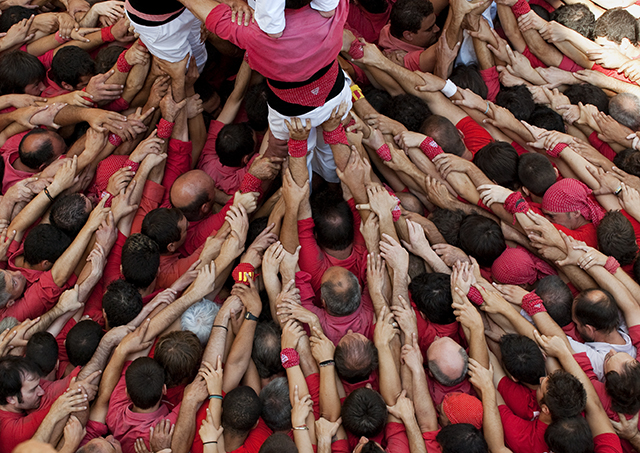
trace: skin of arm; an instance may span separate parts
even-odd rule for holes
[[[417,335],[413,334],[410,344],[405,344],[402,348],[402,359],[406,366],[410,369],[412,377],[412,389],[415,412],[421,433],[434,431],[438,429],[438,416],[429,392],[427,379],[423,365],[423,359],[418,342]]]
[[[337,421],[341,413],[341,408],[336,381],[335,363],[330,363],[319,367],[320,384],[319,397],[320,416],[332,422]],[[319,327],[313,326],[313,334],[310,338],[311,347],[311,351],[318,365],[329,360],[333,360],[335,347],[331,341],[327,338]],[[318,445],[320,448],[320,439],[318,439]]]

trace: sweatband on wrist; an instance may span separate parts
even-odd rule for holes
[[[109,143],[116,147],[118,147],[123,141],[121,137],[113,133],[110,133],[108,137],[108,139]]]
[[[521,306],[524,311],[531,317],[538,313],[547,311],[545,307],[541,298],[533,291],[523,296]]]
[[[448,79],[447,80],[444,87],[440,90],[442,94],[444,94],[447,98],[451,98],[452,96],[456,94],[458,88],[457,87],[455,83]]]
[[[355,84],[350,87],[352,94],[352,102],[354,103],[359,100],[365,98],[365,97],[362,91],[358,85]]]
[[[246,173],[238,190],[242,193],[255,192],[261,192],[262,180],[250,173]]]
[[[546,151],[549,156],[554,158],[559,156],[559,155],[568,145],[565,143],[559,143],[554,146],[554,148]]]
[[[604,266],[605,269],[611,274],[615,274],[615,272],[619,269],[620,265],[616,258],[612,257],[614,256],[609,256]]]
[[[467,295],[467,297],[470,301],[476,305],[481,306],[484,302],[484,300],[479,290],[473,286],[471,286]]]
[[[401,211],[400,206],[401,202],[399,198],[397,197],[393,191],[391,191],[387,186],[387,190],[396,202],[396,205],[393,207],[391,212],[392,216],[393,222],[397,222],[400,219],[401,215]]]
[[[163,118],[161,118],[157,126],[157,137],[162,139],[166,139],[171,137],[172,133],[175,123],[167,121]]]
[[[61,37],[59,29],[54,35],[54,38],[58,43],[63,44],[69,41],[70,41],[70,39]]]
[[[101,29],[101,38],[103,42],[104,43],[108,43],[113,42],[116,40],[113,34],[112,35],[112,30],[113,26],[109,26]]]
[[[431,137],[426,137],[420,145],[420,148],[427,157],[431,160],[438,155],[443,153],[442,149]]]
[[[282,350],[280,355],[282,366],[286,369],[299,365],[300,361],[300,358],[298,353],[295,349],[291,348],[286,348]]]
[[[131,161],[132,160],[127,159],[124,164],[124,167],[131,167],[131,171],[136,172],[138,170],[140,163]]]
[[[289,156],[296,158],[305,157],[308,151],[307,144],[307,140],[298,140],[289,138],[288,143],[288,152]]]
[[[323,137],[324,141],[327,145],[331,145],[342,144],[348,145],[348,142],[345,130],[341,123],[336,129],[332,131],[327,131],[323,130]]]
[[[352,58],[356,60],[361,59],[364,55],[364,49],[362,43],[357,39],[355,39],[351,44],[348,53]]]
[[[376,152],[381,159],[386,162],[392,161],[392,157],[391,152],[388,145],[385,143],[376,150]]]
[[[516,18],[527,13],[532,10],[531,9],[529,3],[525,0],[518,0],[516,4],[511,7],[511,9],[513,13]]]
[[[254,266],[249,263],[240,263],[232,272],[232,277],[236,283],[242,283],[249,286],[251,280],[255,280],[255,270]]]
[[[526,213],[530,208],[527,201],[525,200],[520,192],[512,192],[506,199],[503,205],[506,211],[511,214],[522,213]]]
[[[133,67],[133,65],[129,64],[127,60],[126,59],[126,50],[119,55],[116,66],[118,72],[123,73],[128,73]]]

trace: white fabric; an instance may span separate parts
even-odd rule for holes
[[[473,40],[467,30],[463,30],[463,39],[455,65],[464,64],[466,65],[478,62],[473,45]],[[496,16],[497,10],[497,6],[494,1],[483,13],[482,15],[488,22],[493,29],[493,20]]]
[[[600,342],[594,342],[580,343],[569,337],[568,338],[572,348],[576,353],[580,353],[585,352],[589,359],[593,368],[594,372],[601,382],[604,378],[604,360],[606,355],[612,349],[618,352],[625,352],[635,358],[637,353],[636,349],[633,345],[629,336],[623,330],[617,330],[621,334],[625,341],[625,345],[619,345]]]
[[[277,34],[283,32],[286,24],[284,11],[286,0],[250,0],[248,5],[255,9],[254,15],[256,22],[261,30],[268,34]],[[313,0],[310,4],[311,8],[317,11],[326,12],[334,10],[338,5],[340,0]]]

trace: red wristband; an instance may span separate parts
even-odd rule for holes
[[[558,143],[558,144],[553,147],[555,148],[546,151],[549,156],[554,158],[559,156],[559,155],[568,145],[565,143]]]
[[[113,42],[116,40],[113,34],[112,33],[112,26],[108,27],[106,27],[101,29],[101,36],[103,43],[108,43]]]
[[[386,143],[376,150],[376,152],[381,159],[386,162],[392,161],[392,157],[391,152],[388,145]]]
[[[533,291],[523,296],[521,306],[524,311],[531,317],[538,313],[547,311],[545,307],[541,298]]]
[[[467,295],[467,298],[473,303],[479,306],[481,306],[484,302],[484,300],[479,290],[473,286],[471,286]]]
[[[246,173],[238,190],[242,193],[255,192],[261,192],[262,180],[250,173]]]
[[[126,59],[126,50],[122,52],[118,58],[116,66],[117,70],[121,73],[129,73],[133,66],[128,63]]]
[[[512,192],[506,199],[503,205],[506,211],[511,214],[522,213],[526,213],[530,208],[527,201],[525,200],[520,192]]]
[[[298,353],[295,349],[291,348],[286,348],[282,350],[280,355],[282,366],[286,369],[299,365],[300,361],[300,358]]]
[[[131,167],[131,171],[136,172],[137,172],[138,169],[140,164],[138,162],[134,162],[128,159],[127,159],[124,164],[125,168],[127,166]]]
[[[346,133],[341,123],[335,130],[331,131],[323,131],[323,138],[325,143],[329,145],[343,144],[348,145],[348,141],[346,135]]]
[[[355,39],[351,44],[348,53],[352,58],[356,60],[361,59],[364,55],[364,49],[362,43],[357,39]]]
[[[58,43],[63,44],[69,41],[70,41],[70,39],[61,37],[60,35],[60,31],[59,30],[54,34],[54,38]]]
[[[420,145],[420,148],[427,157],[431,160],[443,152],[442,148],[430,137],[426,137]]]
[[[308,149],[307,146],[307,140],[296,140],[290,138],[288,142],[288,146],[289,156],[296,158],[305,157],[307,154]]]
[[[255,270],[254,266],[249,263],[240,263],[232,272],[232,277],[236,283],[242,283],[248,286],[250,285],[250,280],[255,280]]]
[[[525,0],[518,0],[516,4],[511,7],[511,9],[516,18],[527,13],[532,10],[531,9],[529,3]]]
[[[108,137],[108,140],[113,146],[118,147],[123,141],[121,137],[113,133],[110,133]]]
[[[605,269],[611,274],[615,274],[615,272],[619,269],[620,265],[616,258],[612,257],[614,256],[609,256],[604,266]]]
[[[171,137],[172,133],[175,123],[165,120],[163,117],[159,122],[157,126],[157,137],[162,139],[166,139]]]

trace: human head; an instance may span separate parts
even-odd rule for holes
[[[364,95],[374,109],[379,112],[383,111],[386,104],[390,101],[392,97],[386,90],[376,88],[371,85],[362,89]]]
[[[559,420],[552,422],[547,428],[544,435],[544,439],[551,452],[558,453],[590,453],[594,452],[594,444],[592,434],[590,428],[586,419],[580,415]]]
[[[422,99],[410,94],[396,95],[385,104],[382,114],[401,123],[410,131],[419,132],[421,127],[424,122],[431,114],[427,104]],[[423,3],[429,3],[427,0]]]
[[[171,188],[170,196],[172,205],[182,211],[188,221],[197,221],[209,216],[211,214],[215,200],[215,184],[212,178],[208,174],[201,170],[192,170],[179,176],[175,181]]]
[[[157,276],[160,262],[160,253],[157,245],[152,239],[145,235],[140,233],[134,233],[129,236],[122,248],[122,254],[121,261],[122,273],[126,281],[132,284],[138,289],[143,289],[147,288],[153,283]]]
[[[635,131],[640,129],[640,99],[632,93],[621,93],[613,96],[609,101],[609,113],[611,117],[623,125]]]
[[[140,409],[150,409],[160,402],[162,397],[165,392],[165,372],[163,368],[155,359],[148,357],[139,357],[132,362],[125,372],[125,379],[127,392],[134,406]]]
[[[318,196],[314,196],[312,206],[312,214],[315,226],[314,230],[317,244],[324,249],[339,251],[347,249],[353,244],[354,234],[354,222],[353,215],[347,203],[332,196],[328,196],[324,199]]]
[[[614,165],[629,174],[636,176],[640,176],[640,151],[636,150],[632,148],[627,148],[617,153],[613,160]]]
[[[40,96],[45,87],[43,82],[46,75],[46,70],[43,64],[35,56],[23,51],[18,50],[4,54],[0,58],[0,94],[4,95],[11,94],[28,94],[36,96]]]
[[[545,406],[553,421],[574,417],[579,415],[583,412],[586,405],[586,392],[581,382],[571,374],[563,370],[557,370],[543,378],[537,392],[540,407],[544,410],[543,405]]]
[[[174,208],[156,208],[148,213],[144,218],[141,229],[141,233],[147,236],[156,243],[160,254],[170,253],[174,253],[185,243],[188,222],[181,210]]]
[[[596,333],[608,334],[617,329],[619,325],[619,321],[618,308],[614,298],[609,292],[603,289],[588,289],[581,292],[574,300],[572,313],[574,322],[580,335],[587,341],[594,341]]]
[[[442,404],[442,410],[443,414],[451,424],[464,423],[469,423],[479,430],[482,426],[483,412],[482,402],[477,397],[461,392],[450,392],[445,395]]]
[[[18,149],[20,161],[29,168],[35,171],[41,171],[54,160],[66,151],[66,144],[60,135],[55,132],[46,129],[36,128],[25,134],[19,145]]]
[[[429,347],[427,351],[428,368],[432,376],[440,383],[446,387],[451,387],[457,385],[465,379],[468,367],[468,356],[465,350],[457,343],[449,337],[442,337],[436,339]]]
[[[24,258],[25,262],[32,266],[41,265],[43,270],[49,270],[71,243],[71,239],[61,231],[51,224],[39,224],[29,231],[24,242]]]
[[[569,98],[572,105],[578,105],[581,101],[584,105],[591,104],[597,107],[600,112],[608,113],[609,98],[602,89],[593,85],[586,83],[571,85],[562,93]]]
[[[2,378],[0,381],[0,405],[10,405],[18,410],[31,410],[39,407],[44,391],[40,385],[39,367],[29,359],[15,356],[7,356],[0,359],[0,374]]]
[[[368,388],[359,388],[350,393],[344,401],[342,408],[342,423],[345,429],[357,437],[363,436],[369,438],[374,437],[382,431],[386,422],[387,416],[387,407],[381,395],[377,392]]]
[[[537,105],[527,121],[532,125],[551,131],[556,131],[564,133],[567,131],[562,116],[547,106],[541,105]]]
[[[155,348],[154,357],[157,362],[165,370],[165,385],[170,388],[189,383],[194,379],[199,369],[202,357],[203,349],[201,343],[194,333],[182,330],[184,331],[173,331],[161,337],[158,341]]]
[[[124,47],[115,45],[113,46],[103,47],[98,53],[95,58],[95,68],[96,74],[103,74],[111,70],[112,67],[116,64],[119,57],[122,52],[127,50]]]
[[[480,430],[468,423],[460,423],[444,426],[436,436],[436,440],[440,445],[442,453],[488,453],[488,446]]]
[[[518,178],[523,188],[532,194],[538,197],[542,197],[548,188],[552,186],[556,181],[557,177],[555,170],[553,166],[547,157],[537,153],[526,153],[518,157]]]
[[[555,322],[561,327],[568,325],[572,320],[572,312],[573,296],[567,284],[557,275],[550,275],[538,281],[535,287],[536,294],[541,298],[548,313]]]
[[[85,195],[78,193],[61,195],[56,198],[51,207],[49,218],[50,223],[71,238],[75,238],[82,228],[88,219],[92,209],[92,205],[89,199]]]
[[[518,334],[506,334],[501,337],[500,342],[500,348],[503,364],[506,370],[513,378],[520,382],[534,386],[539,385],[540,379],[546,376],[545,359],[537,344],[529,338]]]
[[[181,316],[181,325],[183,331],[189,331],[195,334],[202,346],[206,345],[210,335],[214,321],[220,307],[213,302],[207,299],[202,299],[202,300],[188,308]]]
[[[453,82],[460,88],[463,89],[467,88],[484,99],[486,99],[488,95],[488,89],[480,73],[479,67],[475,64],[458,64],[453,70],[449,78]]]
[[[59,49],[55,54],[52,60],[49,75],[52,80],[61,87],[69,91],[84,89],[89,81],[96,73],[95,64],[88,52],[75,46],[67,46]]]
[[[595,27],[595,16],[586,5],[577,2],[576,4],[564,5],[554,11],[551,15],[551,20],[555,21],[581,34],[589,39],[593,39],[593,35]]]
[[[248,121],[249,126],[255,131],[264,131],[268,126],[267,86],[266,80],[262,82],[249,87],[245,96],[245,109],[247,113]]]
[[[598,204],[588,197],[593,192],[583,183],[575,179],[565,178],[553,184],[545,193],[542,202],[542,210],[547,218],[552,222],[563,226],[570,229],[575,229],[579,227],[584,220],[590,221],[597,227],[599,223],[604,216],[605,212]]]
[[[631,47],[637,46],[638,38],[637,22],[635,17],[623,8],[613,8],[606,11],[595,21],[594,40],[596,43],[606,47],[612,47],[624,53]]]
[[[389,8],[389,4],[384,0],[360,0],[358,3],[360,6],[370,13],[375,14],[381,14],[385,12]]]
[[[528,121],[536,106],[531,93],[524,85],[517,85],[513,87],[502,87],[496,96],[495,101],[496,105],[506,108],[520,121]]]
[[[349,383],[356,383],[364,381],[369,378],[372,372],[378,368],[378,354],[377,349],[371,340],[368,339],[361,334],[350,332],[343,336],[336,346],[334,356],[336,371],[340,378]]]
[[[259,397],[251,387],[245,386],[239,386],[226,394],[222,403],[222,424],[225,430],[230,433],[236,435],[240,435],[247,434],[257,423],[262,411],[262,404]]]
[[[290,9],[299,9],[309,4],[311,0],[286,0],[285,4],[285,8]]]
[[[435,24],[436,20],[432,3],[430,1],[410,0],[399,0],[391,7],[390,23],[390,27],[389,31],[392,36],[419,47],[427,47],[434,43],[439,29]]]
[[[510,143],[499,141],[488,143],[477,152],[473,158],[473,162],[486,176],[497,184],[512,190],[516,190],[520,187],[520,182],[518,178],[518,154]]]
[[[255,333],[252,351],[252,358],[256,366],[259,375],[261,379],[267,379],[284,372],[280,358],[281,342],[281,332],[279,326],[273,321],[267,321],[265,322],[258,322]]]
[[[633,263],[638,252],[638,247],[636,240],[635,232],[631,223],[620,211],[608,211],[602,219],[596,230],[598,242],[598,249],[607,256],[612,256],[617,259],[620,265],[624,266]]]
[[[122,453],[122,448],[120,442],[112,436],[114,435],[110,435],[106,437],[96,437],[91,440],[86,444],[78,449],[75,453]]]
[[[242,167],[246,165],[253,154],[255,150],[255,145],[254,134],[251,128],[245,123],[234,123],[223,126],[218,135],[215,145],[217,154],[222,165],[229,167]]]
[[[551,20],[550,17],[550,13],[545,8],[540,5],[535,4],[531,4],[533,5],[530,5],[532,10],[540,17],[546,21],[548,22]]]
[[[280,432],[275,432],[267,438],[260,448],[258,453],[298,453],[298,450],[294,442],[287,434]]]
[[[262,417],[269,428],[273,431],[279,431],[288,432],[291,428],[291,413],[292,407],[290,402],[288,382],[286,377],[279,377],[272,380],[270,383],[263,387],[260,393],[260,398],[262,405]]]
[[[494,281],[504,284],[517,285],[521,285],[528,288],[540,279],[546,276],[557,274],[557,271],[545,261],[527,250],[523,247],[518,246],[516,247],[507,247],[501,255],[495,259],[491,267],[491,271]]]
[[[40,369],[40,376],[42,377],[46,376],[54,370],[58,362],[58,345],[55,338],[51,333],[45,331],[33,334],[27,343],[25,357],[37,365]]]
[[[24,292],[26,285],[26,279],[22,273],[18,271],[0,270],[0,308],[6,306],[10,301],[14,301],[20,297]]]
[[[493,220],[480,215],[474,214],[466,217],[462,222],[460,228],[460,248],[467,254],[474,257],[480,266],[485,267],[490,267],[493,263],[505,250],[507,246],[500,225]]]
[[[420,132],[434,139],[443,150],[444,152],[453,154],[462,157],[466,154],[466,148],[458,130],[452,122],[445,117],[438,115],[431,115],[426,119],[421,128]],[[472,156],[469,152],[469,158]]]
[[[79,322],[69,330],[65,342],[65,347],[69,361],[74,366],[84,366],[89,362],[96,350],[104,333],[99,323],[90,319],[86,319]]]
[[[605,388],[607,393],[611,398],[612,410],[619,413],[634,415],[640,408],[640,363],[627,353],[618,352],[612,349],[605,357],[604,367],[605,375]]]
[[[134,285],[121,279],[118,279],[109,284],[102,300],[102,306],[108,326],[111,328],[126,324],[133,320],[139,314],[143,307],[142,298],[141,294]]]
[[[360,285],[356,276],[345,268],[338,266],[334,266],[326,270],[322,277],[320,291],[322,300],[328,313],[334,316],[348,316],[357,310],[360,305],[361,299],[361,290]]]
[[[30,439],[17,445],[12,451],[12,453],[55,453],[56,451],[51,444],[36,440]]]
[[[35,13],[33,9],[28,8],[21,6],[11,6],[3,11],[0,17],[0,33],[6,33],[12,26],[21,21],[25,19],[29,19],[33,14],[37,14],[37,9]]]
[[[442,273],[424,273],[411,280],[409,287],[410,294],[416,306],[422,315],[431,322],[440,325],[447,325],[455,322],[456,318],[453,312],[450,282],[450,275]]]
[[[459,232],[460,226],[463,220],[468,215],[460,209],[452,210],[437,208],[429,215],[428,219],[433,222],[448,244],[456,247],[460,247]]]

